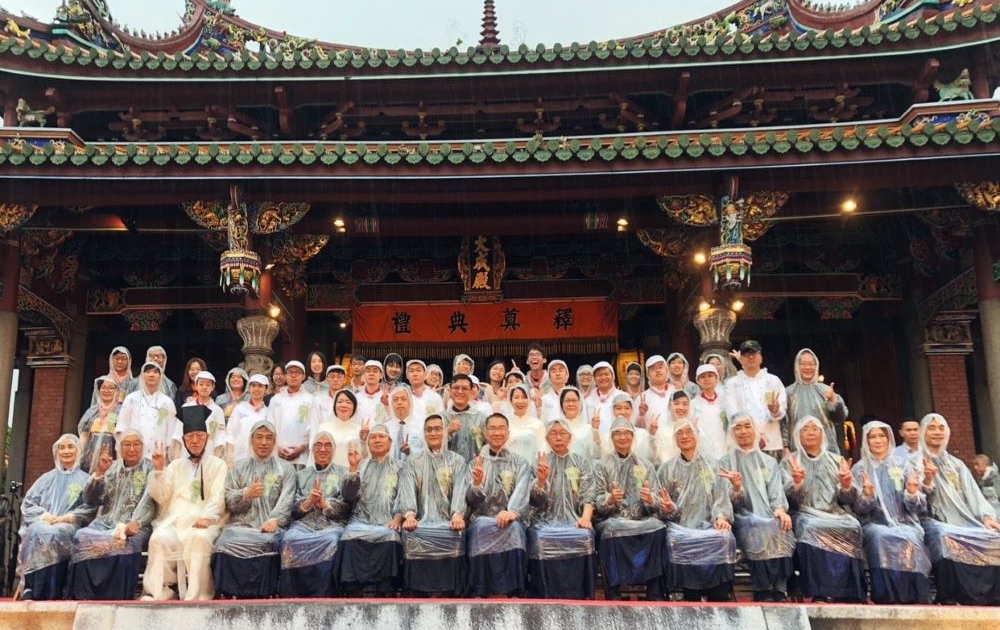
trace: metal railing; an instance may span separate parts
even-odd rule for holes
[[[0,596],[9,597],[14,591],[16,579],[16,569],[19,540],[18,530],[21,524],[21,513],[20,508],[23,492],[23,483],[16,481],[10,481],[8,492],[0,497]]]

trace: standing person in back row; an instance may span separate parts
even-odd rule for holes
[[[309,437],[313,430],[311,413],[314,397],[303,389],[303,382],[306,377],[305,367],[301,362],[294,360],[286,363],[285,367],[286,381],[286,389],[272,398],[268,407],[268,418],[276,430],[277,436],[277,453],[279,458],[300,468],[306,464],[309,456]]]
[[[727,416],[732,417],[740,411],[747,412],[753,419],[764,443],[761,450],[780,459],[783,453],[783,443],[781,433],[781,425],[786,413],[787,403],[786,390],[780,379],[762,367],[763,358],[761,344],[754,340],[746,340],[739,347],[741,370],[725,382]]]
[[[787,403],[787,416],[783,438],[785,447],[789,446],[787,427],[794,427],[798,420],[805,416],[810,415],[820,419],[823,423],[827,439],[827,449],[836,454],[841,454],[840,444],[844,436],[843,424],[848,415],[848,409],[842,397],[836,393],[832,382],[828,384],[821,382],[818,356],[808,348],[804,348],[796,354],[794,365],[796,382],[786,387]]]

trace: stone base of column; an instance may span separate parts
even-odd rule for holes
[[[237,330],[244,342],[242,350],[244,354],[244,368],[250,375],[259,374],[269,375],[274,363],[272,358],[273,354],[272,344],[279,331],[279,322],[265,315],[251,315],[237,321]]]

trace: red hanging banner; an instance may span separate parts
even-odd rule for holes
[[[359,348],[418,348],[432,346],[480,346],[493,343],[539,341],[557,344],[561,341],[596,342],[608,348],[616,344],[618,329],[618,303],[605,300],[569,300],[565,301],[431,304],[359,305],[352,309],[353,341]]]

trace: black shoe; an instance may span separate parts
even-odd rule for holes
[[[823,603],[825,604],[832,603],[832,599],[828,597],[814,597],[812,600],[813,603]]]
[[[781,591],[771,591],[770,593],[773,602],[779,603],[788,602],[787,594]]]
[[[753,591],[753,602],[771,602],[775,601],[773,595],[772,591]]]
[[[609,587],[604,589],[604,599],[610,601],[619,601],[622,599],[619,587]]]

